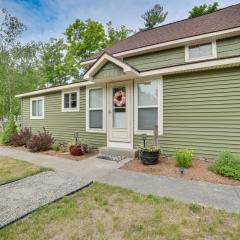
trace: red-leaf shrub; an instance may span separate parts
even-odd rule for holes
[[[27,149],[28,147],[31,152],[36,152],[50,150],[52,145],[54,142],[55,141],[51,134],[47,131],[46,131],[44,127],[44,132],[38,132],[38,134],[33,135],[29,141],[28,140]]]
[[[23,128],[25,129],[21,129],[20,132],[13,135],[10,140],[10,144],[16,147],[21,146],[27,146],[28,141],[31,139],[32,135],[31,129],[29,128]]]

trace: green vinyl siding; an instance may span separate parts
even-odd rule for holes
[[[217,41],[217,55],[219,58],[224,57],[228,57],[236,55],[240,55],[240,36],[236,36],[238,37],[234,37],[220,40]]]
[[[94,76],[93,78],[96,79],[101,79],[108,78],[121,75],[123,74],[123,70],[119,67],[118,66],[111,62],[107,62]]]
[[[160,141],[163,152],[173,154],[177,148],[188,148],[194,151],[195,155],[202,156],[215,156],[221,151],[225,149],[229,149],[233,152],[240,153],[240,68],[234,68],[230,69],[225,69],[167,76],[163,76],[164,122],[164,134],[160,137]],[[138,135],[134,136],[134,146],[136,147],[142,144],[141,136]],[[153,138],[149,137],[149,145]]]
[[[131,57],[124,58],[123,61],[125,62],[139,71],[143,71],[152,69],[156,69],[166,67],[172,67],[170,66],[185,64],[185,46],[175,48],[158,51]],[[240,36],[236,36],[238,37],[234,37],[218,40],[217,41],[217,57],[219,58],[235,56],[236,55],[240,55]],[[122,75],[123,73],[122,69],[118,66],[111,62],[108,62],[94,75],[94,79],[101,79],[114,77]]]
[[[124,59],[125,62],[132,66],[140,71],[142,71],[152,69],[165,67],[170,66],[177,65],[185,63],[185,52],[184,47],[178,47],[180,48],[176,48],[150,53],[143,55],[133,57]]]
[[[33,132],[42,131],[44,126],[50,133],[52,133],[55,139],[60,142],[66,142],[74,140],[74,132],[79,132],[79,139],[88,141],[91,144],[98,146],[106,146],[106,133],[94,133],[86,132],[86,87],[80,89],[80,112],[61,112],[61,92],[57,92],[45,95],[45,119],[41,120],[30,120],[30,98],[24,98],[22,101],[22,127],[31,127]]]

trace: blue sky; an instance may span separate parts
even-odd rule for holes
[[[141,14],[150,8],[156,3],[160,3],[169,13],[164,23],[167,23],[183,19],[188,16],[188,12],[193,6],[205,3],[213,3],[215,0],[0,0],[0,8],[7,8],[10,13],[18,17],[21,21],[27,25],[28,29],[22,36],[22,41],[25,42],[32,40],[39,41],[37,40],[45,41],[52,37],[58,38],[63,37],[63,33],[67,26],[73,22],[77,18],[84,19],[91,18],[104,24],[112,19],[114,26],[118,26],[123,24],[132,29],[137,29],[143,26],[143,21],[141,18]],[[235,4],[240,3],[240,0],[219,0],[220,7],[224,7]]]

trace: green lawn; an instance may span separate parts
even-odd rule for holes
[[[35,165],[27,162],[18,160],[3,156],[0,156],[0,184],[1,184],[16,180],[29,176],[45,171],[49,170],[49,169],[38,166]]]
[[[109,186],[102,184],[95,183],[89,187],[71,196],[66,197],[59,201],[41,208],[28,217],[12,225],[8,226],[0,231],[0,240],[12,239],[16,240],[55,239],[69,239],[73,240],[82,239],[123,239],[128,240],[132,239],[141,240],[170,239],[233,239],[240,240],[240,215],[232,213],[227,213],[223,211],[201,207],[197,205],[189,205],[166,198],[161,198],[153,196],[142,195],[122,188]]]

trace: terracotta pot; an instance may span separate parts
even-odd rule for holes
[[[79,156],[83,155],[83,150],[82,152],[81,146],[73,145],[74,146],[70,146],[69,149],[71,155],[74,156]]]
[[[157,150],[159,151],[154,151],[140,150],[140,156],[141,162],[145,165],[153,165],[158,163],[159,156],[159,152],[161,151]]]

